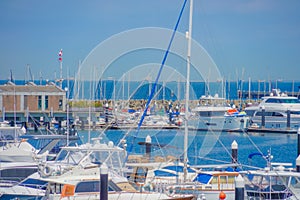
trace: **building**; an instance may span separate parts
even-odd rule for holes
[[[35,120],[44,121],[49,122],[54,116],[56,120],[61,121],[66,119],[66,105],[67,101],[66,96],[66,92],[62,89],[52,83],[45,85],[37,85],[31,82],[25,85],[16,85],[9,81],[6,85],[0,85],[0,111],[2,115],[3,120],[12,121],[27,122]]]

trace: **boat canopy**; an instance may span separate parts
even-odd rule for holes
[[[204,184],[208,184],[211,179],[213,175],[209,174],[201,173],[199,173],[193,181],[195,182],[199,182]]]

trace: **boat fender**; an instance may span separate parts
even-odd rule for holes
[[[222,190],[219,195],[219,199],[221,200],[225,200],[226,199],[226,195]]]

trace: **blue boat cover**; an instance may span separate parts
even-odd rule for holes
[[[211,180],[212,175],[210,174],[205,174],[201,173],[197,175],[197,177],[192,181],[195,181],[205,184],[209,183],[210,178]]]

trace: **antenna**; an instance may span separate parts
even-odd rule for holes
[[[12,70],[10,68],[10,81],[13,82],[14,82]]]

